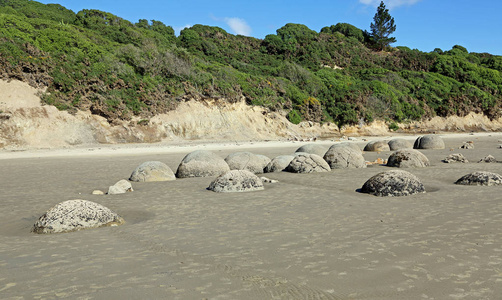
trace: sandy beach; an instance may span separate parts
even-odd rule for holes
[[[214,178],[179,179],[169,182],[133,183],[134,192],[121,195],[91,195],[94,189],[105,190],[120,179],[127,179],[136,166],[146,161],[155,160],[165,162],[174,172],[184,155],[196,149],[208,149],[223,157],[235,151],[249,151],[271,157],[292,153],[304,143],[276,142],[167,146],[163,145],[109,146],[54,150],[6,151],[0,153],[1,180],[0,207],[0,299],[499,299],[502,292],[502,187],[459,186],[452,183],[462,176],[475,170],[502,173],[501,163],[477,163],[489,154],[502,161],[502,133],[476,133],[457,135],[443,135],[446,146],[445,150],[420,150],[430,159],[431,167],[406,170],[421,178],[427,193],[404,197],[378,197],[357,192],[368,178],[390,168],[375,164],[365,169],[348,169],[312,174],[272,173],[263,175],[280,182],[266,185],[264,191],[244,193],[215,193],[205,189]],[[56,204],[69,199],[83,199],[100,203],[121,215],[127,222],[122,226],[100,228],[62,234],[41,235],[30,233],[31,227],[42,214]],[[442,163],[442,159],[453,153],[462,153],[471,163]],[[392,152],[364,152],[367,161],[388,157]],[[475,149],[458,149],[465,141],[474,141]],[[362,149],[366,142],[359,138],[356,142]],[[328,147],[332,141],[317,142]]]

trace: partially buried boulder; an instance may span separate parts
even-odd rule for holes
[[[208,189],[217,192],[243,192],[263,190],[264,186],[262,180],[255,175],[251,172],[246,170],[232,170],[223,174],[218,177],[209,185]]]
[[[459,153],[449,154],[445,159],[441,160],[445,163],[458,163],[456,162],[463,163],[468,163],[468,161],[463,154]]]
[[[286,171],[294,173],[306,173],[323,172],[327,172],[331,171],[331,169],[327,162],[321,157],[317,155],[313,154],[303,153],[297,153],[286,169]]]
[[[478,161],[478,163],[496,163],[497,161],[494,156],[490,155],[487,155],[487,156]]]
[[[147,161],[138,166],[132,173],[129,179],[130,181],[139,182],[145,182],[168,181],[175,180],[176,178],[172,170],[165,164],[159,161]]]
[[[264,172],[267,173],[278,172],[285,171],[288,166],[290,163],[294,158],[294,156],[290,155],[282,155],[274,158],[270,161],[264,169]]]
[[[123,179],[119,181],[112,186],[109,187],[108,192],[107,194],[111,195],[116,194],[123,194],[127,192],[132,192],[133,190],[132,186],[130,182],[124,179]]]
[[[412,149],[413,147],[412,143],[409,141],[405,139],[400,138],[397,138],[390,140],[388,143],[390,150],[393,151],[404,149]]]
[[[263,156],[259,156],[254,154],[250,152],[238,152],[229,154],[225,159],[226,164],[227,163],[231,170],[247,170],[253,173],[258,174],[263,173],[265,168],[269,161],[265,162]]]
[[[357,148],[348,145],[342,146],[336,144],[331,146],[324,156],[324,160],[327,162],[331,169],[356,168],[366,168],[367,166],[364,158],[360,149],[356,146]]]
[[[296,153],[304,153],[315,154],[321,157],[323,157],[326,152],[328,148],[328,147],[319,144],[309,143],[311,144],[306,144],[298,148],[295,152]]]
[[[225,160],[214,153],[210,151],[204,150],[196,150],[186,155],[181,162],[177,169],[176,176],[178,178],[203,177],[218,176],[230,170],[228,165]]]
[[[349,142],[343,142],[341,143],[337,143],[333,144],[330,148],[347,147],[351,148],[357,152],[362,153],[362,151],[360,147],[357,144]]]
[[[83,229],[100,227],[105,226],[116,226],[124,223],[124,220],[120,216],[109,209],[97,203],[85,200],[69,200],[58,204],[50,209],[43,215],[38,220],[34,225],[32,231],[33,232],[41,234],[52,233],[59,233],[75,231]]]
[[[372,141],[368,143],[367,144],[363,150],[365,151],[374,152],[390,151],[390,148],[388,142],[384,141]]]
[[[483,171],[478,171],[465,175],[456,181],[455,184],[464,185],[474,185],[485,186],[502,185],[502,176],[496,173],[489,172]]]
[[[386,165],[390,167],[407,168],[413,168],[426,167],[430,165],[428,158],[424,154],[417,150],[411,149],[404,149],[393,152],[390,156]]]
[[[414,175],[408,172],[401,170],[391,170],[393,171],[388,171],[377,174],[366,181],[361,189],[361,192],[372,194],[376,196],[406,196],[421,193],[425,193],[425,188],[419,179]]]
[[[440,136],[433,134],[429,134],[431,135],[426,135],[418,137],[415,141],[413,148],[416,149],[444,149],[445,145],[443,140]]]

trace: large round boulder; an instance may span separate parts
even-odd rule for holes
[[[367,168],[365,160],[360,149],[356,145],[357,149],[353,147],[348,145],[342,146],[336,144],[331,146],[324,156],[324,160],[327,162],[331,169],[354,168]]]
[[[265,166],[270,162],[264,160],[263,156],[256,155],[250,152],[236,152],[230,154],[225,158],[225,162],[227,163],[231,170],[247,170],[253,173],[258,174],[263,173]]]
[[[175,180],[176,178],[172,170],[165,164],[159,161],[148,161],[139,165],[132,173],[129,179],[130,181],[139,182],[147,182],[168,181]]]
[[[397,138],[390,140],[388,143],[390,150],[393,151],[404,149],[413,149],[413,146],[411,142],[405,139],[401,138]]]
[[[393,152],[390,156],[386,165],[390,167],[407,168],[413,168],[426,167],[430,165],[428,158],[424,154],[417,150],[411,149],[404,149]]]
[[[361,189],[361,192],[372,194],[376,196],[406,196],[421,193],[425,193],[425,188],[419,179],[414,175],[408,172],[401,170],[391,170],[393,171],[388,171],[377,174],[366,181]]]
[[[265,188],[261,179],[251,172],[246,170],[232,170],[223,174],[218,177],[209,185],[208,189],[217,192],[244,192],[262,190]]]
[[[286,169],[286,171],[294,173],[306,173],[323,172],[327,172],[331,171],[331,169],[327,162],[321,157],[315,154],[303,153],[298,152],[295,156]]]
[[[264,169],[264,172],[267,173],[278,172],[285,171],[288,166],[290,163],[294,158],[294,156],[290,155],[280,155],[271,160]]]
[[[298,148],[295,152],[296,153],[304,153],[315,154],[321,157],[323,157],[326,152],[328,148],[328,147],[319,144],[309,143],[311,144],[306,144]]]
[[[271,159],[268,157],[264,155],[259,154],[255,154],[261,162],[261,167],[260,165],[261,170],[264,170],[267,165],[271,162]],[[265,171],[260,172],[262,173]]]
[[[368,143],[367,144],[363,149],[364,151],[375,152],[390,151],[390,146],[389,148],[388,142],[384,141],[372,141]]]
[[[225,160],[214,153],[210,151],[204,150],[196,150],[186,155],[183,159],[178,167],[176,174],[176,178],[203,177],[218,176],[230,170],[228,165]]]
[[[478,171],[465,175],[456,181],[455,184],[466,185],[492,186],[495,185],[502,185],[502,176],[496,173],[489,172],[485,171]]]
[[[443,140],[440,136],[433,134],[428,134],[430,135],[426,135],[418,137],[415,141],[413,148],[416,149],[444,149],[445,145]]]
[[[330,148],[347,147],[351,148],[356,151],[360,153],[362,153],[362,151],[360,147],[357,144],[349,142],[343,142],[341,143],[337,143],[333,144]]]
[[[105,226],[116,226],[124,223],[124,220],[120,216],[109,209],[97,203],[85,200],[69,200],[58,204],[50,209],[43,215],[38,220],[34,225],[32,231],[36,233],[44,234],[49,233],[59,233],[75,231],[83,229],[100,227]]]

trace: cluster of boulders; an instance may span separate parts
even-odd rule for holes
[[[171,181],[178,178],[215,177],[207,189],[216,192],[246,192],[264,190],[265,184],[276,183],[276,180],[256,176],[256,174],[279,172],[306,173],[329,172],[334,169],[357,168],[365,168],[374,162],[366,162],[363,156],[363,152],[354,142],[335,143],[330,147],[312,143],[301,146],[292,155],[281,155],[272,159],[249,152],[235,152],[223,158],[210,151],[199,150],[186,154],[174,173],[166,164],[159,161],[148,161],[141,164],[133,171],[128,180],[124,179],[109,187],[107,195],[120,194],[134,191],[131,182],[148,182]],[[121,225],[125,221],[118,215],[102,205],[84,200],[71,200],[60,203],[45,213],[35,224],[32,231],[38,233],[54,233],[74,231],[86,228]],[[444,149],[445,145],[441,137],[434,135],[426,135],[417,138],[413,146],[407,139],[393,139],[389,141],[371,141],[364,147],[364,151],[393,151],[387,160],[379,159],[375,162],[384,162],[380,165],[397,168],[421,168],[430,166],[428,158],[417,149]],[[377,174],[366,181],[359,191],[379,196],[405,196],[426,192],[419,178],[409,172],[401,170],[392,170]],[[456,184],[473,185],[502,185],[502,176],[494,173],[482,172],[475,172],[464,176],[455,182]],[[451,154],[443,162],[468,162],[462,154]],[[497,161],[490,156],[480,160],[488,162]],[[101,191],[95,190],[92,194],[106,194]]]

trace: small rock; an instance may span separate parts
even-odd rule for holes
[[[451,154],[446,157],[446,158],[442,160],[445,163],[454,163],[458,162],[463,163],[468,163],[468,160],[462,155],[464,154],[458,153],[454,153],[456,154]]]
[[[465,142],[462,146],[458,147],[461,149],[473,149],[474,147],[474,143],[471,141],[467,141],[469,142]]]
[[[483,158],[479,161],[477,162],[480,163],[495,163],[498,161],[491,155],[489,155]]]
[[[99,190],[95,190],[91,193],[94,195],[104,195],[105,193],[103,191]]]
[[[261,179],[263,183],[277,183],[280,181],[276,180],[270,179],[266,177],[260,177],[260,179]]]
[[[122,194],[128,192],[132,192],[133,190],[132,186],[130,182],[124,179],[122,179],[112,186],[109,187],[107,195],[108,194],[110,195],[115,194]]]

